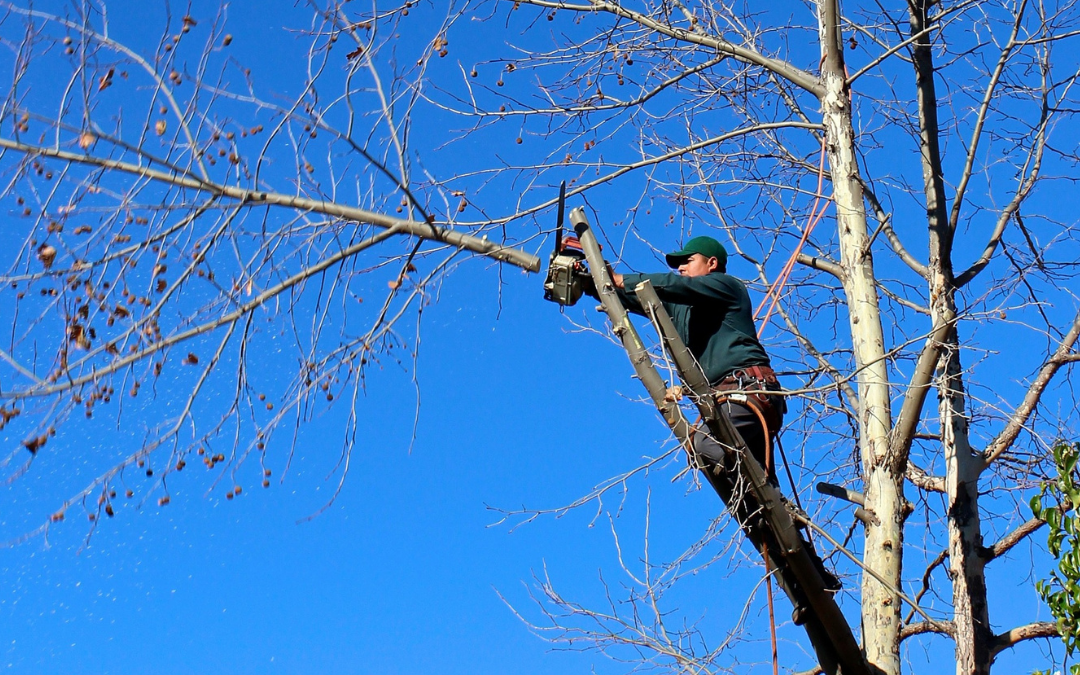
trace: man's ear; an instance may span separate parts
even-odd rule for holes
[[[709,272],[718,271],[720,266],[718,258],[714,256],[708,259],[707,264]]]

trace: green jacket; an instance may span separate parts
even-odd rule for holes
[[[750,300],[745,285],[734,277],[725,273],[715,272],[704,276],[686,277],[672,273],[642,274],[624,274],[625,290],[619,289],[618,294],[627,310],[634,313],[644,315],[643,309],[633,290],[643,280],[649,280],[673,321],[678,333],[702,367],[710,383],[715,384],[738,369],[754,365],[770,366],[769,357],[756,336]]]

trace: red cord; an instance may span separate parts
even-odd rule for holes
[[[760,323],[758,338],[762,335],[775,308],[801,251],[813,230],[822,218],[829,204],[825,204],[819,211],[822,198],[821,194],[824,180],[825,148],[825,140],[823,136],[819,162],[818,182],[815,201],[806,225],[803,230],[799,243],[791,255],[781,272],[770,287],[765,297],[754,313],[755,322],[766,304],[770,302],[768,310]]]
[[[798,256],[806,242],[810,234],[823,216],[828,204],[818,212],[818,207],[822,199],[821,195],[823,184],[825,157],[826,140],[823,134],[819,164],[818,181],[815,201],[799,243],[780,274],[771,286],[765,298],[754,313],[755,321],[765,304],[772,298],[769,308],[765,316],[761,321],[758,336],[760,338],[779,300],[782,291],[793,269]],[[849,102],[853,107],[853,91],[849,88]],[[845,76],[849,76],[845,63]],[[823,55],[822,64],[826,61]]]
[[[763,539],[763,550],[766,573],[766,582],[770,627],[771,651],[773,670],[773,675],[778,675],[778,654],[776,634],[775,616],[771,572],[771,563],[768,552],[767,545]],[[766,475],[772,475],[772,451],[768,427],[763,415],[756,406],[750,405],[761,421],[765,433],[766,445]]]

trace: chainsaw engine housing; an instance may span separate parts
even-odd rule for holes
[[[582,278],[588,274],[584,260],[584,253],[574,248],[564,247],[561,252],[554,253],[550,260],[547,277],[544,283],[544,298],[548,300],[564,306],[573,306],[583,294]]]

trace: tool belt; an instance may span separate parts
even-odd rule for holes
[[[728,396],[726,392],[737,391],[745,393],[745,404],[754,407],[761,413],[767,424],[770,436],[774,436],[779,432],[786,409],[785,397],[764,393],[780,391],[781,387],[772,368],[768,366],[754,365],[737,369],[714,385],[712,390],[718,401],[728,399],[738,403],[742,403],[741,397]]]

